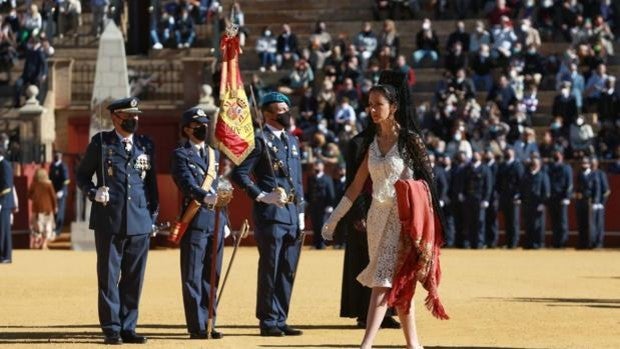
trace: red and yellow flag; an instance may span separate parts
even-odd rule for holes
[[[249,154],[254,148],[254,132],[249,104],[244,88],[239,66],[239,40],[238,36],[231,37],[223,34],[220,44],[222,56],[222,72],[220,88],[220,108],[215,130],[215,135],[220,150],[237,165],[241,163]]]

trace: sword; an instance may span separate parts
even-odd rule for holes
[[[98,105],[99,128],[99,133],[101,154],[101,160],[102,186],[107,193],[109,189],[106,185],[105,182],[105,175],[106,175],[104,166],[104,160],[103,139],[102,132],[103,134],[103,118],[101,112],[101,108],[102,102],[99,102]],[[107,206],[107,201],[103,202],[103,206]]]
[[[233,235],[234,243],[234,247],[229,264],[228,265],[222,284],[220,288],[220,292],[217,298],[216,307],[218,306],[224,291],[229,275],[230,274],[235,257],[241,242],[247,235],[249,231],[249,224],[247,219],[245,219],[242,225],[238,235]]]

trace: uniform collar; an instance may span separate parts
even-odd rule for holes
[[[202,144],[198,144],[193,142],[194,141],[188,140],[189,143],[195,151],[200,152],[200,150],[205,149],[205,144],[203,141]]]
[[[280,130],[279,130],[268,124],[266,124],[266,126],[277,138],[281,138],[282,134],[286,131],[284,129]]]
[[[126,139],[132,144],[134,143],[133,140],[133,134],[131,134],[127,137],[123,137],[118,131],[114,130],[115,133],[121,142]]]
[[[62,164],[62,160],[57,160],[59,161],[54,162],[55,167],[56,166],[60,166]]]
[[[585,170],[584,173],[586,176],[590,174],[592,172],[591,168],[589,168]]]
[[[4,156],[1,156],[0,154],[0,161],[1,163],[4,159]]]

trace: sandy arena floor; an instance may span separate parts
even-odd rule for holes
[[[561,251],[511,251],[499,250],[469,251],[445,250],[443,256],[444,279],[440,289],[443,300],[452,319],[448,321],[436,321],[421,305],[425,292],[416,295],[418,327],[425,348],[620,348],[620,254],[618,250],[586,252],[569,250]],[[354,320],[338,318],[343,251],[325,251],[305,250],[302,257],[289,318],[290,324],[306,330],[302,337],[266,338],[258,336],[257,322],[254,317],[257,252],[254,247],[240,249],[234,270],[222,300],[219,321],[225,339],[214,341],[189,341],[185,332],[179,272],[178,250],[150,251],[142,300],[138,332],[150,338],[146,348],[354,348],[361,340],[363,331],[353,327]],[[0,347],[96,347],[102,339],[98,325],[96,297],[95,252],[18,250],[14,252],[14,264],[0,266]],[[405,346],[401,330],[381,330],[376,343],[376,348],[400,348]],[[229,258],[232,250],[228,247],[225,254]]]

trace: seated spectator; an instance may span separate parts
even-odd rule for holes
[[[379,70],[390,70],[394,64],[395,60],[392,54],[391,49],[389,46],[383,46],[380,50],[376,59],[373,59],[373,61],[377,62],[377,63]]]
[[[528,120],[531,120],[537,111],[539,102],[537,92],[538,89],[536,84],[530,83],[522,101],[523,105],[524,105],[526,114],[527,114]]]
[[[565,124],[570,124],[574,121],[578,114],[578,111],[575,99],[571,94],[571,89],[570,82],[564,82],[560,91],[560,94],[555,97],[552,108],[552,115],[555,117],[562,117]]]
[[[613,44],[614,36],[608,24],[604,21],[602,16],[600,15],[596,17],[593,29],[593,41],[594,39],[593,47],[595,50],[598,45],[602,48],[602,55],[606,56],[609,55],[614,55],[614,51]]]
[[[449,82],[448,88],[452,90],[459,100],[462,101],[467,100],[465,99],[475,98],[475,94],[476,90],[472,81],[466,77],[465,69],[461,68],[456,71],[453,79]]]
[[[524,64],[523,69],[521,73],[524,75],[526,80],[533,80],[536,84],[540,83],[545,73],[544,61],[544,57],[538,53],[536,46],[530,45],[527,50],[523,58]]]
[[[466,138],[464,129],[461,128],[457,128],[453,131],[451,140],[447,144],[445,152],[446,156],[453,158],[459,153],[463,153],[467,160],[471,159],[473,154],[473,150],[471,144]]]
[[[571,41],[573,46],[588,44],[593,36],[593,32],[591,20],[588,18],[584,20],[583,16],[578,16],[576,20],[575,25],[571,30]]]
[[[325,22],[320,21],[316,23],[316,27],[314,32],[310,37],[310,42],[312,42],[314,38],[318,38],[322,48],[325,51],[331,51],[332,39],[331,35],[327,31]]]
[[[320,89],[317,97],[318,105],[318,111],[319,119],[333,119],[337,102],[336,98],[336,94],[333,87],[333,83],[330,79],[325,79]]]
[[[516,95],[514,89],[510,86],[509,81],[506,75],[501,75],[499,79],[499,83],[493,87],[487,97],[487,101],[492,101],[496,103],[501,113],[501,120],[505,122],[509,119],[510,115],[515,109],[515,104],[517,101]]]
[[[616,146],[613,152],[613,157],[614,161],[608,166],[607,170],[610,174],[619,175],[620,175],[620,145],[619,145],[617,146]]]
[[[246,39],[248,35],[248,31],[245,25],[245,20],[244,13],[242,10],[239,2],[235,1],[232,6],[230,16],[231,22],[239,27],[239,33],[238,31],[239,39],[239,44],[241,48],[245,46]]]
[[[395,69],[407,75],[407,83],[410,89],[414,86],[416,82],[416,78],[414,69],[409,66],[406,61],[406,57],[403,55],[399,55],[396,62],[396,66]]]
[[[90,0],[90,6],[93,18],[92,20],[91,27],[90,35],[94,36],[98,38],[103,32],[105,28],[105,23],[106,15],[110,1],[108,0]],[[48,31],[48,35],[50,35]]]
[[[571,149],[574,157],[575,158],[583,156],[589,156],[593,155],[593,140],[595,136],[591,126],[585,123],[583,116],[578,116],[575,120],[570,126],[569,140]]]
[[[493,43],[493,47],[492,56],[496,59],[500,59],[506,61],[511,57],[513,48],[517,41],[517,37],[514,31],[511,23],[509,17],[502,17],[501,21],[501,25],[495,27],[492,31]]]
[[[502,17],[510,17],[512,13],[512,9],[507,6],[505,0],[496,0],[496,6],[491,10],[487,16],[490,26],[495,26],[500,24],[502,20]]]
[[[446,48],[447,51],[452,50],[456,42],[460,42],[462,48],[465,53],[469,52],[470,44],[470,34],[465,31],[465,25],[463,21],[459,21],[456,23],[456,27],[455,31],[450,34],[447,41]]]
[[[175,32],[176,40],[178,48],[187,48],[191,47],[194,41],[196,36],[194,24],[193,20],[189,15],[187,8],[181,8],[181,14],[179,18],[175,21]]]
[[[175,24],[174,17],[170,15],[166,10],[162,10],[161,14],[158,18],[154,12],[152,15],[154,17],[151,23],[150,35],[153,46],[151,47],[156,50],[159,50],[163,48],[163,44],[167,42],[171,36],[171,32],[175,29]]]
[[[318,124],[318,102],[316,97],[313,93],[312,88],[307,88],[304,92],[299,104],[300,120],[298,124],[301,129],[305,131],[308,130],[312,130],[316,128]]]
[[[540,154],[537,144],[534,130],[528,127],[524,129],[523,135],[523,139],[516,140],[513,147],[515,151],[516,158],[522,161],[528,161],[533,154]]]
[[[390,51],[393,59],[394,59],[399,55],[400,47],[400,40],[398,32],[397,33],[395,22],[392,20],[385,20],[383,24],[383,29],[380,36],[379,41],[379,46],[382,47],[386,46],[390,47]]]
[[[601,63],[597,67],[596,71],[589,77],[586,84],[584,93],[585,99],[585,105],[588,111],[590,111],[592,106],[597,105],[601,95],[601,93],[604,89],[604,83],[607,78],[607,74],[606,65]]]
[[[539,154],[543,161],[546,163],[550,162],[556,149],[559,147],[554,143],[552,135],[550,131],[545,131],[542,139],[538,146],[540,154]]]
[[[273,72],[277,71],[276,65],[276,61],[277,41],[270,31],[269,27],[264,27],[261,36],[257,39],[256,46],[256,50],[258,54],[260,61],[260,71],[263,72],[269,67]]]
[[[454,45],[450,50],[448,54],[445,59],[445,69],[450,71],[454,75],[458,70],[463,69],[468,69],[468,59],[467,54],[463,51],[461,42],[456,41]]]
[[[277,52],[276,57],[277,67],[281,68],[284,62],[296,62],[299,58],[299,51],[297,37],[291,30],[290,26],[287,24],[283,24],[282,29],[282,33],[278,36],[277,41]],[[315,45],[320,45],[320,42],[317,40]],[[315,67],[316,68],[320,69],[323,67]]]
[[[604,90],[601,94],[598,103],[597,114],[598,112],[599,122],[607,128],[613,128],[620,119],[620,97],[615,88],[616,78],[610,75],[604,82]]]
[[[386,0],[372,0],[372,7],[373,17],[375,21],[385,20],[385,19],[390,17],[390,1]]]
[[[564,144],[568,139],[569,128],[570,124],[565,124],[562,117],[555,117],[550,125],[548,130],[553,138],[554,142],[558,144]]]
[[[337,100],[342,102],[342,99],[346,97],[348,99],[348,103],[357,111],[360,105],[361,105],[359,93],[354,84],[352,78],[345,78],[344,83],[342,88],[337,95]]]
[[[13,34],[17,35],[20,31],[21,23],[19,17],[15,8],[12,8],[9,13],[4,19],[4,22],[2,23],[3,29],[4,30],[6,29],[5,25],[9,25],[8,26]]]
[[[422,29],[417,33],[416,38],[416,42],[417,48],[413,55],[414,64],[418,65],[423,58],[430,57],[434,64],[437,64],[439,57],[439,42],[436,33],[432,30],[431,25],[431,21],[427,18],[423,20]]]
[[[2,71],[6,72],[7,76],[7,83],[11,81],[11,70],[18,60],[18,55],[16,49],[16,44],[13,38],[10,30],[0,30],[0,72]]]
[[[521,43],[523,47],[528,47],[533,46],[538,50],[542,44],[539,32],[536,28],[532,27],[530,18],[525,18],[521,20],[521,25],[518,32],[516,32],[518,39]]]
[[[380,77],[382,69],[379,63],[376,59],[372,59],[369,64],[369,69],[365,72],[364,77],[370,81],[372,85],[378,84]],[[391,66],[390,69],[392,68]]]
[[[14,89],[14,107],[17,108],[21,106],[20,98],[27,87],[31,85],[35,85],[40,89],[42,83],[46,80],[48,71],[47,64],[47,59],[45,53],[42,48],[40,39],[34,36],[30,38],[28,48],[25,54],[25,59],[24,68],[21,77],[16,81]],[[43,102],[41,93],[38,97],[41,104]]]
[[[372,24],[369,22],[364,22],[362,26],[362,30],[357,34],[354,40],[354,44],[356,47],[359,54],[358,57],[360,61],[362,70],[365,70],[368,64],[369,59],[374,55],[378,48],[378,40],[377,36],[373,33],[372,28]]]
[[[575,99],[577,105],[577,109],[581,111],[583,103],[583,95],[585,87],[584,78],[579,72],[577,63],[571,62],[569,70],[563,73],[559,72],[556,78],[558,89],[559,89],[564,81],[567,81],[571,83],[571,94]]]
[[[342,73],[343,78],[345,79],[350,78],[356,85],[360,83],[363,77],[362,71],[359,66],[359,62],[357,57],[350,57],[348,60],[344,70]]]
[[[490,56],[490,52],[488,44],[482,44],[479,51],[472,60],[471,67],[473,73],[472,78],[475,85],[476,89],[483,91],[488,92],[491,87],[493,83],[492,70],[495,66],[494,60]]]
[[[336,109],[335,118],[335,124],[336,122],[338,132],[343,128],[345,124],[355,124],[356,120],[356,112],[354,108],[349,104],[349,100],[347,97],[343,97],[340,101],[339,107]]]
[[[31,36],[37,36],[42,28],[42,18],[40,13],[39,13],[37,5],[31,4],[23,18],[21,29],[22,30],[19,36],[19,44],[25,44]]]
[[[577,23],[576,18],[577,20],[578,14],[575,8],[571,6],[571,0],[564,0],[559,10],[556,10],[556,19],[557,23],[556,26],[561,36],[566,42],[572,42],[571,34],[571,30]]]
[[[420,5],[421,0],[390,0],[390,19],[414,19],[420,11]]]
[[[331,53],[330,51],[323,51],[320,44],[319,39],[315,37],[312,42],[308,53],[307,58],[308,62],[313,70],[314,71],[322,70],[323,69],[328,58],[330,57]],[[293,62],[294,59],[289,59],[288,62]],[[296,61],[300,58],[295,58],[294,62],[298,62]],[[275,57],[278,60],[280,56],[279,55]],[[308,50],[304,49],[304,52]]]
[[[291,72],[290,76],[290,87],[295,90],[299,91],[299,90],[311,88],[314,80],[314,74],[311,68],[305,60],[301,59],[296,63],[295,69]]]
[[[59,3],[58,25],[59,27],[59,37],[63,38],[63,34],[73,32],[74,37],[78,35],[78,29],[81,25],[82,21],[81,15],[82,9],[80,0],[64,0],[64,2]]]
[[[469,52],[474,53],[479,52],[482,45],[491,46],[491,37],[490,33],[486,30],[482,21],[476,21],[476,28],[474,33],[470,35],[470,41]]]

